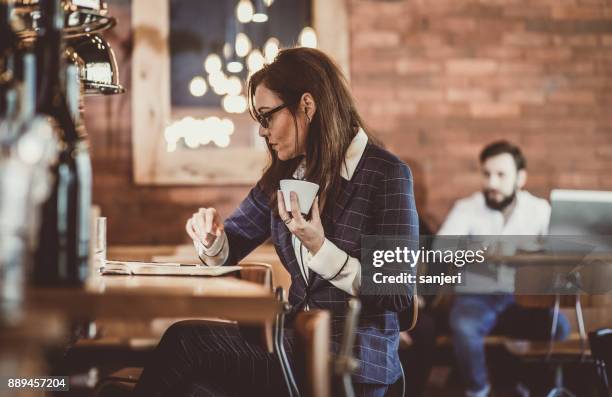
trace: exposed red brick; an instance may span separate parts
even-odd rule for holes
[[[452,59],[446,62],[447,73],[465,75],[481,75],[494,73],[498,68],[498,62],[490,59]]]
[[[499,60],[513,60],[522,58],[523,53],[521,48],[515,47],[499,46],[497,42],[495,45],[481,47],[480,51],[483,57]]]
[[[454,17],[442,18],[436,18],[432,20],[431,24],[431,28],[435,30],[442,31],[448,31],[460,33],[464,33],[476,30],[478,26],[478,21],[476,18],[462,17]]]
[[[595,103],[596,99],[595,92],[591,91],[581,91],[574,90],[570,91],[560,91],[554,92],[548,95],[548,100],[554,102],[573,103],[577,103],[588,104]]]
[[[560,47],[551,47],[549,48],[530,48],[525,50],[525,58],[530,61],[541,61],[545,62],[550,61],[566,61],[572,58],[572,51],[570,48]]]
[[[538,33],[516,32],[511,32],[503,35],[503,44],[511,46],[516,45],[516,46],[535,47],[542,47],[548,45],[551,41],[549,35]]]
[[[558,45],[576,47],[593,47],[599,45],[599,37],[594,34],[582,34],[580,35],[556,36],[553,42]]]
[[[447,90],[447,97],[448,101],[453,102],[490,102],[492,98],[491,92],[486,90],[480,89],[463,89],[451,88]]]
[[[519,74],[523,76],[526,74],[539,74],[544,70],[545,66],[539,63],[532,62],[518,61],[508,61],[500,63],[499,68],[499,73],[504,74]]]
[[[396,64],[396,70],[399,75],[409,74],[432,73],[437,73],[441,71],[442,65],[438,62],[425,60],[403,59],[399,59]]]
[[[596,151],[598,156],[609,158],[612,158],[612,144],[608,145],[602,146],[597,147]],[[612,180],[612,176],[608,175],[608,178],[609,176]]]
[[[504,16],[508,17],[531,18],[539,17],[542,18],[546,18],[550,17],[552,12],[551,7],[544,5],[533,5],[526,8],[524,2],[523,4],[513,5],[509,5],[504,8]]]
[[[351,41],[356,48],[367,47],[365,48],[388,47],[397,47],[400,42],[400,36],[398,32],[392,31],[362,31],[354,34]]]
[[[418,89],[406,88],[398,92],[398,100],[406,100],[416,102],[439,102],[443,100],[445,95],[441,90],[425,89]]]
[[[587,20],[604,18],[608,18],[612,17],[612,11],[604,2],[600,2],[598,5],[563,5],[553,6],[552,11],[552,17],[555,19],[582,20]]]
[[[514,117],[518,117],[520,113],[520,108],[517,104],[501,103],[474,103],[470,105],[470,111],[472,116],[478,118],[497,118]]]
[[[526,103],[533,104],[539,104],[544,103],[545,99],[545,93],[541,90],[529,90],[524,89],[520,90],[505,90],[499,94],[500,102],[509,103],[515,103],[522,104]]]
[[[437,103],[422,103],[418,105],[416,114],[420,117],[467,117],[469,114],[469,108],[467,104],[459,104]]]
[[[593,186],[597,186],[599,182],[599,176],[595,173],[574,173],[576,172],[566,173],[565,172],[558,175],[556,179],[556,185],[558,188],[573,189],[592,189]]]

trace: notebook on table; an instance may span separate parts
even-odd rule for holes
[[[117,261],[107,260],[105,264],[100,270],[101,275],[152,275],[183,276],[219,276],[234,272],[241,270],[242,266],[216,266],[212,267],[199,265],[174,263],[143,262]]]

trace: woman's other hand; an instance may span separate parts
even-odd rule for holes
[[[297,195],[293,190],[290,194],[291,204],[292,211],[288,213],[285,207],[283,193],[279,190],[277,193],[278,209],[280,216],[292,234],[296,236],[309,251],[314,255],[318,252],[325,240],[325,235],[319,212],[318,196],[314,201],[311,211],[311,220],[307,221],[301,214]]]
[[[188,234],[193,240],[201,242],[207,249],[212,245],[216,238],[222,235],[224,230],[224,226],[218,213],[215,208],[201,208],[186,222],[186,230]]]

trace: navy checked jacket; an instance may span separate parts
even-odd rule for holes
[[[361,259],[361,235],[396,235],[407,236],[418,241],[418,217],[414,201],[412,176],[409,168],[399,159],[387,151],[369,142],[350,181],[342,180],[342,187],[336,203],[321,215],[326,237],[340,248],[355,258]],[[351,296],[310,270],[310,293],[306,294],[307,288],[298,264],[291,241],[291,234],[281,219],[273,214],[267,197],[258,185],[253,187],[246,198],[224,224],[229,244],[229,256],[224,265],[234,265],[270,237],[284,266],[290,274],[292,282],[289,292],[289,301],[294,308],[301,309],[306,302],[313,309],[326,309],[332,313],[332,349],[337,352],[342,334],[347,303]],[[355,353],[360,365],[353,378],[355,383],[393,384],[401,374],[398,354],[400,315],[408,317],[412,306],[412,296],[407,295],[391,296],[361,296],[362,310],[356,337]]]

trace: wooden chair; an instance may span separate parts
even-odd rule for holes
[[[331,394],[331,370],[330,366],[331,362],[330,344],[331,332],[331,317],[328,311],[318,310],[300,312],[296,317],[294,325],[296,357],[304,357],[303,373],[301,377],[304,381],[303,389],[301,394],[306,397],[329,397]]]
[[[345,320],[344,328],[339,352],[334,362],[334,395],[341,395],[347,397],[354,397],[354,391],[352,383],[351,375],[358,367],[358,363],[353,356],[354,343],[358,321],[361,310],[361,302],[356,298],[352,298],[349,302]]]
[[[358,364],[353,355],[354,341],[359,317],[361,310],[361,302],[357,299],[353,297],[349,302],[340,350],[334,364],[334,385],[335,395],[341,395],[347,397],[354,397],[354,391],[352,383],[352,373],[357,369]],[[407,331],[411,330],[415,327],[418,317],[418,298],[415,290],[413,295],[411,311],[400,313],[406,316],[400,318],[400,325]],[[387,396],[404,396],[405,378],[402,368],[400,379],[388,389]]]

